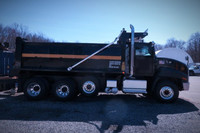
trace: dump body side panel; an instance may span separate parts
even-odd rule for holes
[[[67,71],[67,68],[71,66],[90,55],[105,46],[107,44],[99,44],[77,43],[38,43],[24,42],[22,47],[21,56],[21,68],[24,69],[30,69],[32,70],[37,69],[56,70],[63,71]],[[92,57],[88,60],[84,62],[72,70],[77,71],[88,71],[117,72],[121,72],[121,50],[119,45],[113,45],[100,53]]]

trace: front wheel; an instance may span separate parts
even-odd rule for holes
[[[155,91],[155,95],[158,101],[166,103],[170,103],[174,102],[178,99],[179,93],[178,87],[173,83],[168,81],[163,81],[165,82],[158,83],[158,84]]]

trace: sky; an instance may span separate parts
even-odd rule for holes
[[[34,33],[42,33],[47,37],[60,42],[78,42],[99,43],[112,42],[124,27],[128,31],[130,31],[130,24],[132,24],[137,32],[143,32],[148,28],[149,35],[146,37],[145,42],[153,41],[158,44],[165,44],[168,39],[173,38],[180,40],[187,41],[191,35],[196,32],[200,32],[200,0],[0,0],[0,24],[7,26],[11,25],[14,23],[21,24],[27,27],[29,32]]]

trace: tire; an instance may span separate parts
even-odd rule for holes
[[[99,90],[100,92],[100,87],[99,82],[96,78],[92,77],[85,77],[80,81],[79,86],[79,91],[80,91],[82,95],[87,96],[89,97],[98,95]]]
[[[72,80],[61,80],[63,81],[58,81],[53,85],[52,90],[55,97],[57,99],[61,101],[64,101],[69,100],[73,98],[77,95],[77,92],[74,81]]]
[[[42,78],[33,78],[28,80],[24,83],[24,87],[23,88],[25,96],[30,100],[38,100],[42,99],[46,96],[48,88],[48,84],[46,80]]]
[[[170,103],[174,102],[178,99],[179,93],[178,87],[173,83],[168,81],[163,81],[165,82],[158,83],[156,88],[155,93],[156,98],[159,102],[166,103]]]

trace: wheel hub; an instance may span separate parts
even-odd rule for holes
[[[65,97],[68,96],[69,92],[69,87],[66,85],[61,85],[57,87],[56,90],[57,95],[61,97]]]
[[[41,86],[37,83],[30,83],[27,88],[27,93],[31,96],[38,96],[40,94],[41,90]]]
[[[67,88],[63,87],[65,88],[62,88],[62,92],[67,92]]]
[[[162,87],[160,91],[160,95],[163,99],[167,100],[171,99],[174,95],[174,92],[172,88],[168,86],[163,86],[165,87]]]
[[[96,88],[95,83],[91,81],[86,81],[83,85],[82,87],[84,92],[88,94],[90,94],[94,92]]]

